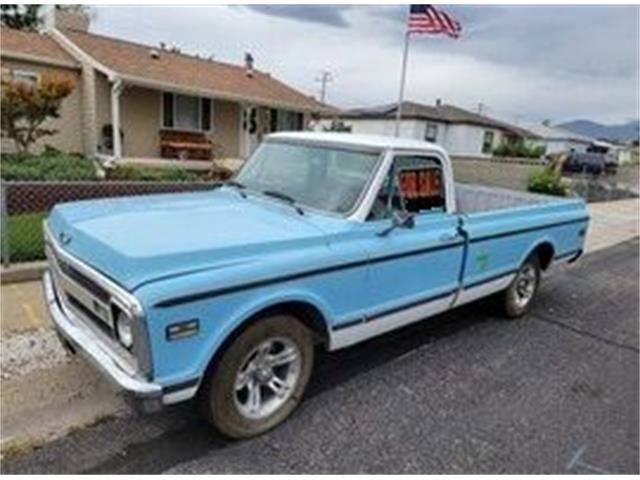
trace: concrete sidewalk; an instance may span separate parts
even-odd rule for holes
[[[591,219],[588,233],[586,241],[586,252],[590,252],[611,246],[622,242],[640,235],[640,199],[630,199],[611,202],[594,203],[588,205],[588,209]]]

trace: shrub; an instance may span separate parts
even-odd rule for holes
[[[25,181],[61,181],[84,180],[98,180],[96,169],[92,161],[84,157],[77,155],[62,154],[48,149],[43,155],[15,154],[3,154],[0,163],[0,175],[4,180]]]
[[[531,192],[560,196],[567,196],[569,192],[569,186],[560,176],[550,169],[542,169],[532,173],[529,177],[527,185],[527,190]]]
[[[125,165],[121,164],[107,170],[107,180],[113,180],[136,181],[195,181],[200,178],[197,174],[178,167],[163,168],[135,165]]]
[[[508,142],[503,141],[493,151],[493,155],[501,157],[514,157],[535,158],[539,158],[543,156],[546,150],[544,146],[537,146],[521,140],[514,141]]]

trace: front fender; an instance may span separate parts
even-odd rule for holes
[[[169,308],[157,308],[150,311],[149,326],[151,340],[154,369],[157,375],[156,380],[163,385],[170,385],[202,376],[209,364],[221,347],[235,331],[262,311],[280,304],[291,302],[300,302],[310,305],[320,312],[329,331],[334,319],[332,310],[323,298],[310,290],[294,285],[289,287],[281,285],[268,291],[249,291],[242,294],[196,302]],[[167,328],[172,324],[191,319],[198,319],[200,323],[199,335],[175,341],[167,341],[165,334]]]
[[[223,328],[219,330],[219,334],[212,338],[202,352],[207,352],[199,362],[202,365],[203,373],[211,360],[215,356],[219,349],[234,332],[261,312],[279,305],[292,302],[298,302],[310,305],[319,311],[325,323],[326,328],[329,332],[334,320],[334,316],[327,302],[317,295],[309,291],[293,287],[277,292],[272,292],[241,304],[225,322]]]

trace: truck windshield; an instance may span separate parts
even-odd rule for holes
[[[351,211],[355,206],[376,170],[381,156],[379,152],[365,152],[340,149],[336,147],[267,141],[260,145],[239,173],[235,180],[249,189],[261,192],[276,192],[293,200],[296,204],[334,213],[345,214]]]

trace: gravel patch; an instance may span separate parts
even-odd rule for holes
[[[6,337],[2,336],[0,340],[0,376],[4,380],[23,375],[34,370],[45,369],[67,362],[69,358],[60,343],[55,332],[47,327],[36,330]]]

